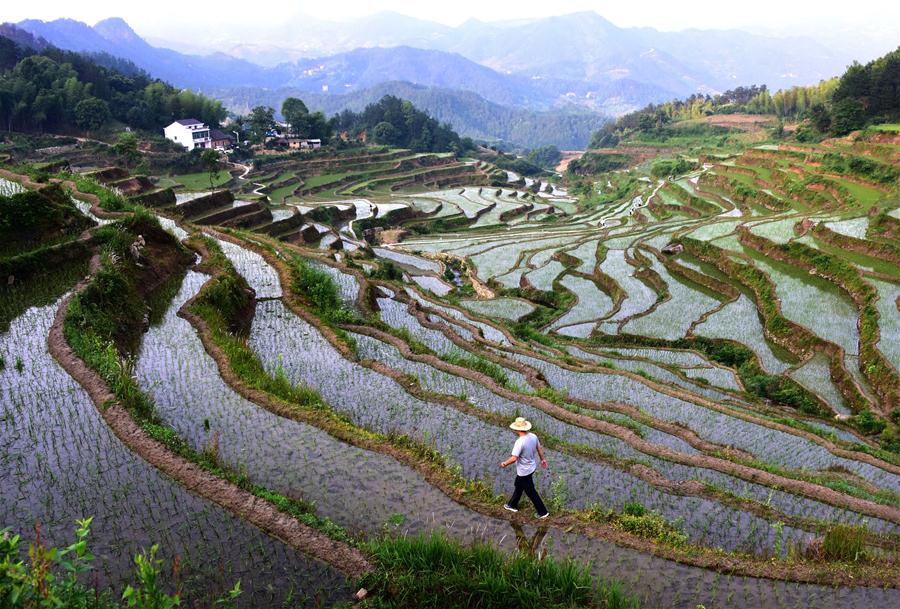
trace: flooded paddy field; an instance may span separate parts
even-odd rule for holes
[[[364,555],[372,540],[438,532],[455,540],[585,563],[598,581],[612,578],[647,607],[900,607],[896,576],[900,546],[900,459],[895,452],[900,276],[890,238],[874,232],[897,214],[884,189],[836,182],[825,195],[801,194],[796,172],[816,168],[775,147],[703,160],[685,175],[662,178],[639,166],[597,177],[593,193],[630,185],[616,200],[569,194],[553,176],[539,184],[469,160],[389,150],[349,159],[320,158],[301,168],[285,161],[225,182],[241,209],[252,206],[249,183],[274,206],[262,224],[199,227],[173,213],[161,226],[195,250],[161,302],[137,315],[140,332],[133,355],[112,342],[110,360],[150,403],[154,422],[269,506],[302,505],[309,529]],[[48,543],[66,544],[78,518],[93,516],[91,543],[99,579],[116,589],[131,580],[131,556],[157,542],[164,562],[180,561],[186,600],[207,600],[241,580],[243,606],[277,606],[289,598],[303,606],[333,606],[351,598],[359,583],[353,576],[266,532],[154,467],[117,436],[90,395],[51,356],[46,339],[63,298],[86,274],[119,267],[139,275],[147,259],[121,260],[93,244],[53,271],[52,285],[9,294],[0,319],[1,527],[11,526],[30,542],[36,521]],[[538,522],[525,502],[517,515],[501,509],[513,483],[512,471],[499,468],[516,438],[507,427],[518,416],[531,422],[550,464],[534,480],[552,513]],[[99,231],[119,232],[115,217],[75,196],[70,204]],[[854,537],[854,558],[824,556],[837,534]],[[211,193],[177,192],[175,207],[193,205]],[[0,197],[26,190],[15,181],[2,180]],[[221,259],[197,245],[203,234]]]

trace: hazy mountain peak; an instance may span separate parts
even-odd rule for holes
[[[112,17],[97,22],[92,28],[104,38],[116,43],[135,43],[139,41],[143,43],[143,39],[138,35],[124,19],[117,17]]]

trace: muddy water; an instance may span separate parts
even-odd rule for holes
[[[328,602],[347,598],[349,591],[345,577],[325,565],[311,560],[213,504],[191,494],[133,454],[110,431],[84,390],[56,364],[46,349],[46,340],[57,304],[31,309],[12,322],[9,332],[0,335],[0,351],[8,363],[0,373],[0,528],[8,526],[23,534],[26,542],[32,539],[34,522],[40,521],[43,538],[53,544],[71,544],[76,519],[93,516],[90,546],[101,581],[118,589],[131,578],[133,554],[158,542],[161,556],[169,565],[175,556],[181,556],[187,601],[191,601],[220,593],[240,579],[243,591],[241,607],[279,605],[290,587],[301,597],[319,595]],[[22,358],[22,372],[10,363]]]

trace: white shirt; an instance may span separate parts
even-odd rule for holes
[[[529,433],[524,436],[521,436],[516,440],[512,450],[512,455],[517,457],[516,466],[516,471],[518,476],[527,476],[531,474],[536,470],[537,462],[537,450],[540,445],[538,437],[534,433]]]

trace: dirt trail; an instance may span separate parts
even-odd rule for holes
[[[562,151],[563,156],[555,168],[556,173],[564,174],[567,169],[569,164],[573,161],[579,159],[584,155],[584,151]]]
[[[242,168],[243,173],[236,178],[243,181],[247,181],[247,176],[251,170],[251,166],[245,164],[237,163],[232,163],[236,167]],[[251,182],[252,186],[253,185],[257,187],[252,191],[252,194],[262,197],[266,197],[265,193],[260,192],[266,185],[261,183],[255,182]]]

